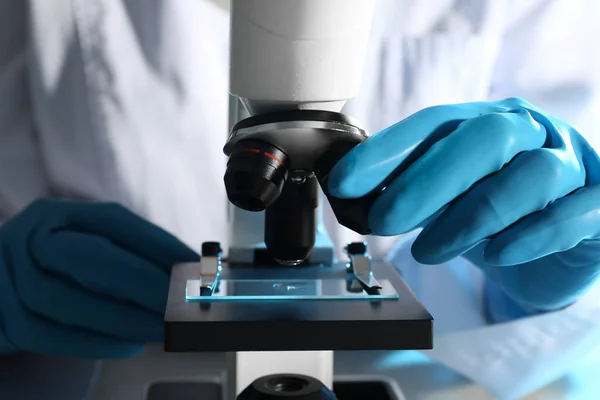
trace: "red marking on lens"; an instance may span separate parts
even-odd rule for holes
[[[264,152],[264,155],[274,160],[280,164],[284,166],[286,166],[285,165],[282,160],[278,158],[274,155],[270,153],[266,152]]]
[[[259,149],[249,148],[242,148],[240,149],[234,149],[232,152],[232,153],[243,152],[260,153],[260,151]]]

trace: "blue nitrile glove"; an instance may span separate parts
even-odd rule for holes
[[[571,304],[594,282],[600,270],[600,157],[573,127],[544,113],[521,99],[508,99],[500,102],[484,102],[430,107],[417,113],[372,137],[352,150],[331,172],[329,182],[331,194],[344,198],[355,198],[384,188],[370,210],[369,223],[374,234],[385,236],[401,234],[419,226],[425,227],[412,246],[412,255],[423,264],[440,264],[465,253],[477,265],[517,303],[531,312],[554,310]]]
[[[4,225],[0,231],[0,353],[25,351],[51,355],[97,358],[125,357],[138,353],[146,342],[161,341],[163,337],[163,322],[171,268],[174,263],[197,260],[199,256],[171,235],[116,204],[41,200],[35,202]]]

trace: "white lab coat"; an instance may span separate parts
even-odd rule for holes
[[[226,159],[221,152],[227,133],[228,77],[228,14],[206,0],[28,0],[0,0],[0,220],[8,218],[36,197],[51,196],[118,201],[170,231],[195,248],[205,240],[218,240],[227,245],[226,200],[222,179]],[[429,105],[519,96],[574,124],[600,149],[599,117],[600,87],[598,44],[600,37],[600,2],[592,0],[381,0],[376,17],[362,91],[345,109],[375,132]],[[567,374],[585,356],[600,351],[600,306],[598,286],[575,305],[563,311],[488,327],[482,315],[481,275],[462,258],[434,268],[417,265],[408,252],[413,235],[397,239],[367,238],[376,256],[388,255],[436,319],[435,350],[426,353],[486,388],[498,397],[513,398],[529,393]],[[355,238],[353,234],[334,225],[330,214],[325,216],[330,235],[339,244]]]

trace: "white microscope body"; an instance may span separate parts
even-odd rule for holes
[[[243,117],[285,110],[318,110],[340,112],[348,100],[356,96],[360,88],[375,4],[375,0],[231,0],[230,92],[233,97],[230,106],[230,128]],[[331,388],[333,383],[333,351],[305,352],[265,352],[232,354],[229,360],[229,380],[237,394],[258,377],[281,372],[296,373],[313,376]],[[247,260],[245,251],[262,244],[264,236],[264,216],[260,213],[248,212],[232,206],[230,261],[243,262]],[[323,252],[323,247],[329,247],[327,254],[332,255],[331,242],[322,236],[323,230],[319,231],[314,253]]]

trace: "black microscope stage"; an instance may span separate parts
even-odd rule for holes
[[[186,284],[188,280],[199,278],[198,264],[181,264],[173,267],[165,319],[165,350],[169,352],[204,352],[338,350],[388,350],[431,349],[433,345],[433,318],[413,294],[391,264],[374,262],[372,268],[374,276],[380,281],[386,280],[391,283],[398,294],[398,299],[363,300],[259,300],[224,302],[199,302],[186,300]],[[228,267],[224,262],[221,280],[328,279],[348,279],[345,263],[332,266],[268,267],[244,266]]]

